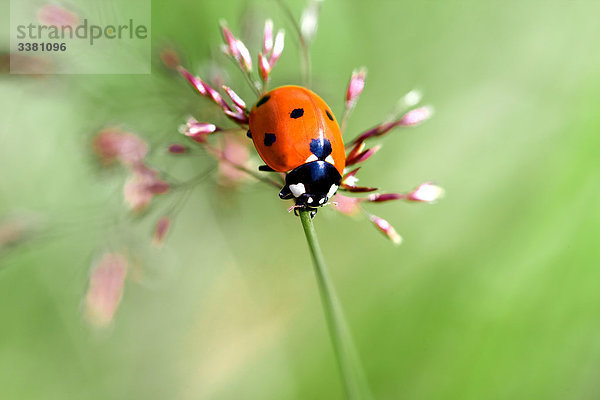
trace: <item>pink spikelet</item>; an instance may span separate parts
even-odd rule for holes
[[[123,254],[114,252],[104,254],[93,266],[86,295],[84,300],[83,315],[86,321],[96,328],[107,328],[112,322],[120,304],[123,293],[125,280],[128,268],[128,262],[126,258]]]
[[[348,110],[354,108],[365,86],[366,72],[366,68],[362,68],[353,72],[349,83],[347,89],[345,101],[345,105]]]
[[[171,224],[171,219],[165,216],[158,219],[154,231],[153,244],[158,247],[161,247],[168,232]]]
[[[393,243],[397,245],[401,244],[402,240],[401,236],[397,232],[394,228],[388,221],[384,219],[374,215],[370,215],[369,220],[374,224],[377,229],[390,239]]]

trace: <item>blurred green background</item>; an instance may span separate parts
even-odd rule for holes
[[[313,88],[327,100],[336,114],[341,115],[346,84],[352,69],[365,65],[369,70],[366,88],[350,121],[349,137],[380,122],[403,94],[416,87],[436,109],[434,118],[418,128],[395,131],[385,138],[383,149],[361,169],[361,183],[392,191],[408,190],[430,179],[446,188],[446,197],[434,205],[397,203],[369,206],[369,210],[391,221],[405,240],[396,248],[362,218],[352,219],[325,208],[314,221],[363,363],[375,399],[600,399],[600,162],[600,23],[600,3],[589,1],[325,1],[313,50]],[[157,54],[164,45],[177,49],[192,72],[207,72],[213,64],[227,66],[229,84],[252,99],[240,75],[219,52],[221,17],[257,51],[265,17],[287,30],[286,49],[273,74],[274,84],[300,83],[296,35],[275,1],[173,1],[152,3],[153,74],[136,76],[0,76],[0,216],[31,212],[44,228],[21,246],[0,251],[0,399],[335,399],[343,395],[301,226],[272,189],[257,182],[234,192],[217,187],[211,177],[199,184],[175,220],[165,246],[159,250],[151,246],[152,222],[175,196],[154,202],[146,217],[129,217],[122,202],[123,169],[101,170],[90,151],[90,139],[101,127],[117,125],[138,133],[152,144],[151,165],[182,179],[214,167],[214,161],[200,152],[180,159],[166,154],[163,145],[183,139],[176,130],[189,114],[206,121],[217,119],[218,111],[192,91],[183,80],[160,65]],[[81,309],[92,262],[102,251],[126,249],[136,262],[127,279],[122,302],[111,328],[95,331],[82,320]],[[288,1],[297,19],[306,3]],[[8,25],[8,4],[2,4],[3,26]]]

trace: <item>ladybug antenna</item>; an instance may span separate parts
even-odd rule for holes
[[[288,212],[291,212],[298,208],[302,208],[303,207],[298,205],[294,205],[288,209]]]

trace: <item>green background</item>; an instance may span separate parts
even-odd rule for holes
[[[367,86],[349,123],[349,137],[380,122],[403,94],[416,87],[436,109],[434,118],[418,128],[394,131],[382,141],[383,149],[361,169],[361,183],[392,191],[408,190],[429,179],[445,187],[446,197],[434,205],[397,203],[368,206],[369,210],[389,220],[405,240],[395,248],[363,218],[347,218],[327,208],[314,220],[328,264],[360,353],[374,399],[596,399],[600,397],[600,211],[599,207],[600,93],[600,3],[591,1],[325,1],[313,49],[313,88],[341,115],[346,84],[353,68],[368,66]],[[202,151],[181,159],[165,154],[164,145],[182,138],[176,130],[188,114],[207,121],[218,119],[218,111],[158,63],[159,50],[167,44],[177,49],[192,72],[206,71],[214,64],[228,67],[228,83],[253,102],[241,76],[219,52],[221,17],[256,50],[265,17],[286,28],[286,49],[273,74],[274,84],[300,83],[296,36],[275,1],[171,1],[152,4],[153,74],[136,76],[0,76],[0,216],[32,212],[44,228],[30,242],[0,252],[0,399],[341,399],[342,391],[301,226],[272,188],[256,182],[231,192],[218,187],[210,176],[194,191],[174,223],[166,244],[160,251],[151,247],[152,222],[177,196],[156,200],[145,217],[129,218],[122,202],[123,169],[101,170],[91,154],[89,140],[100,128],[116,124],[140,134],[153,145],[151,165],[179,178],[191,177],[215,165]],[[121,306],[110,329],[99,331],[89,328],[80,315],[92,260],[106,250],[125,249],[138,260],[127,281]],[[290,2],[297,19],[305,2]],[[7,26],[8,4],[2,4],[3,26]]]

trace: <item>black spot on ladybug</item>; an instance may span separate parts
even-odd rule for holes
[[[332,121],[334,121],[334,119],[332,115],[329,110],[326,110],[326,114],[328,118]]]
[[[266,103],[270,98],[270,96],[263,96],[256,104],[256,106],[257,108]]]
[[[250,130],[248,130],[246,134],[246,135],[248,138],[252,138],[252,135]]]
[[[276,135],[272,133],[265,133],[264,141],[264,145],[267,146],[271,146],[276,140]]]
[[[320,160],[324,160],[331,154],[332,150],[331,144],[329,140],[322,138],[317,139],[312,139],[310,145],[310,149],[313,154]]]
[[[303,116],[304,110],[301,108],[297,108],[292,111],[290,115],[291,118],[295,119],[299,118]]]

